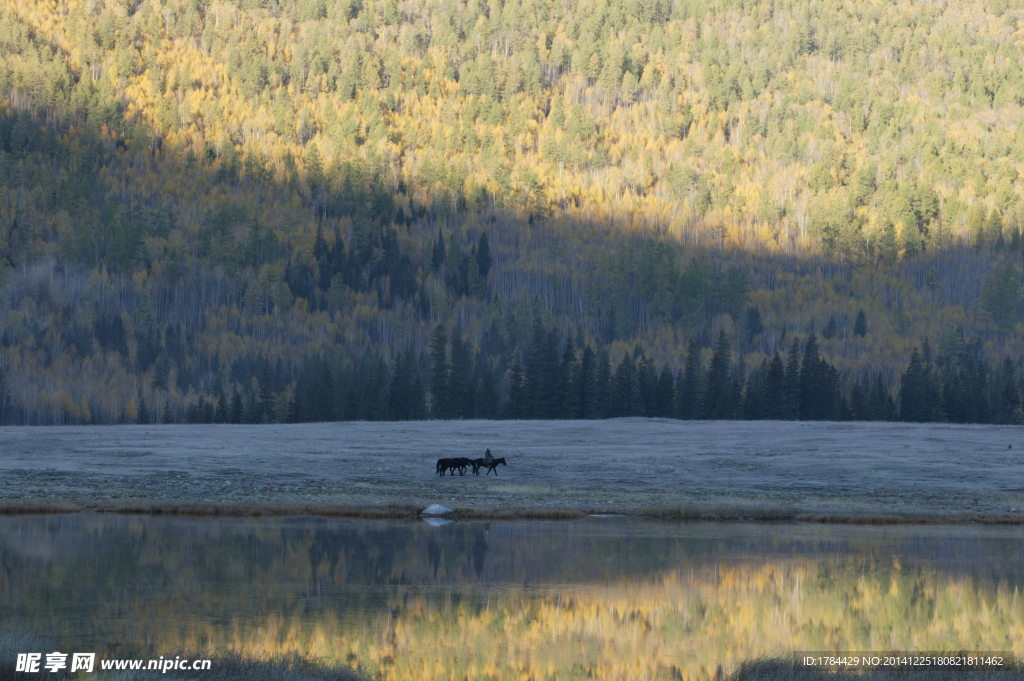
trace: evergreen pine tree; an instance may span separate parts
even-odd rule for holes
[[[637,410],[636,397],[636,369],[632,359],[628,353],[624,353],[622,360],[616,370],[612,380],[611,407],[610,417],[627,417],[636,415]]]
[[[386,362],[382,357],[378,356],[372,360],[366,394],[367,412],[366,416],[369,421],[384,421],[390,419],[389,408],[388,389],[390,378]],[[327,420],[334,420],[333,408]]]
[[[540,356],[535,367],[539,372],[537,378],[539,384],[536,390],[533,417],[541,419],[553,419],[559,417],[560,409],[559,405],[562,381],[561,372],[561,364],[559,360],[556,337],[554,331],[550,330],[545,336],[540,349]]]
[[[749,345],[756,337],[762,334],[764,330],[760,312],[756,307],[751,306],[746,309],[746,340]]]
[[[413,389],[411,402],[410,419],[415,420],[421,420],[425,418],[427,413],[426,404],[426,398],[425,389],[420,374],[416,371],[413,385]]]
[[[725,418],[730,419],[737,419],[742,418],[742,411],[744,395],[744,386],[746,382],[746,373],[745,362],[741,356],[735,365],[732,375],[728,407]]]
[[[8,423],[8,414],[10,406],[10,392],[8,387],[6,373],[0,367],[0,425],[4,425]]]
[[[668,366],[664,365],[659,374],[657,383],[654,416],[665,418],[671,418],[675,410],[675,388],[672,373]]]
[[[731,347],[728,336],[723,329],[719,333],[711,363],[708,370],[704,404],[704,417],[710,419],[724,419],[729,418],[732,412],[732,403]]]
[[[447,251],[440,226],[438,229],[438,237],[433,249],[431,262],[434,270],[438,270],[445,261]]]
[[[300,407],[296,394],[292,393],[290,395],[286,420],[287,423],[298,423],[302,422]]]
[[[927,421],[927,406],[924,402],[925,397],[924,390],[924,370],[917,347],[912,352],[908,367],[902,377],[899,395],[899,419],[905,421],[922,422]]]
[[[477,418],[492,419],[497,418],[499,413],[499,395],[497,381],[491,368],[487,367],[480,382],[480,386],[476,402],[476,414]]]
[[[867,400],[865,391],[858,377],[852,385],[850,392],[850,416],[852,420],[861,421],[865,421],[870,420],[869,413],[867,407]]]
[[[867,330],[866,316],[862,308],[858,311],[853,330],[855,335],[862,337],[866,336]]]
[[[800,372],[800,418],[807,420],[819,420],[831,418],[834,412],[835,398],[829,378],[829,365],[819,358],[817,340],[815,334],[811,333],[808,337],[806,344]]]
[[[138,395],[138,401],[136,423],[140,425],[146,425],[150,423],[150,415],[140,388]]]
[[[489,244],[486,232],[482,232],[477,245],[475,257],[478,266],[479,274],[482,280],[486,282],[487,277],[492,264],[492,258],[490,253]]]
[[[405,365],[405,354],[400,354],[396,357],[391,378],[391,383],[388,390],[388,411],[392,420],[408,420],[408,414],[407,401],[411,392],[412,375]]]
[[[154,390],[166,390],[168,387],[168,381],[170,366],[169,359],[165,353],[161,353],[154,366],[153,376],[151,382],[151,388]]]
[[[598,418],[597,362],[597,358],[592,348],[588,345],[583,350],[576,381],[577,401],[577,412],[574,418],[585,419]]]
[[[784,418],[788,420],[798,419],[800,415],[801,399],[800,368],[800,345],[799,338],[794,335],[788,355],[785,374],[783,399],[784,411]]]
[[[672,418],[681,419],[682,403],[682,396],[684,392],[684,387],[685,375],[683,369],[678,369],[675,376],[674,392],[675,398]]]
[[[566,341],[559,370],[559,390],[560,396],[558,408],[559,418],[568,419],[576,418],[579,410],[579,400],[580,396],[579,383],[580,378],[579,374],[580,368],[577,358],[576,347],[574,342],[570,336]]]
[[[509,398],[505,409],[506,419],[522,419],[527,418],[527,402],[528,398],[527,389],[523,367],[518,350],[513,353],[512,363],[510,369],[510,379]]]
[[[1003,360],[999,385],[1000,389],[999,400],[999,410],[996,422],[1009,424],[1017,422],[1018,413],[1021,408],[1021,400],[1017,384],[1016,368],[1011,358],[1007,357]]]
[[[881,421],[894,421],[897,417],[897,411],[895,402],[888,388],[885,384],[881,373],[876,374],[871,393],[871,404],[872,420]]]
[[[612,407],[611,385],[612,379],[612,375],[610,359],[607,351],[602,349],[598,355],[596,377],[596,387],[595,413],[593,418],[605,419],[611,417]]]
[[[243,409],[242,400],[237,388],[235,386],[232,397],[231,405],[230,422],[233,424],[241,424],[243,421]]]
[[[447,357],[448,338],[443,326],[439,323],[435,328],[430,347],[433,366],[432,367],[430,393],[431,391],[431,417],[435,419],[448,418],[449,413],[448,404],[448,383],[449,369]]]
[[[765,418],[776,420],[781,420],[789,418],[785,367],[781,358],[776,351],[769,363],[764,383],[764,408]]]
[[[226,396],[218,379],[218,384],[216,390],[217,397],[215,419],[215,423],[228,423],[229,419],[229,414]]]
[[[691,339],[688,348],[682,389],[677,399],[679,405],[678,412],[679,418],[686,420],[700,419],[703,415],[701,393],[701,368],[699,351],[695,341]]]
[[[654,417],[658,415],[658,393],[657,395],[659,376],[654,361],[642,355],[638,368],[637,377],[639,410],[638,415],[649,417]]]
[[[539,316],[535,313],[533,323],[528,353],[525,358],[524,367],[525,386],[527,398],[524,408],[524,418],[545,418],[540,415],[542,410],[540,406],[543,391],[542,387],[546,379],[550,380],[551,376],[545,376],[546,372],[550,367],[546,367],[544,358],[547,335]]]
[[[742,418],[750,420],[758,420],[766,418],[765,401],[765,382],[769,367],[767,360],[762,360],[761,365],[751,373],[747,383],[742,405]]]
[[[265,423],[270,423],[274,421],[275,416],[274,411],[272,378],[269,360],[264,355],[261,365],[261,370],[259,378],[259,400],[260,420]]]
[[[823,338],[830,339],[834,338],[838,330],[838,326],[836,321],[835,316],[830,316],[827,324],[823,332]]]
[[[250,424],[260,423],[262,419],[262,414],[257,401],[252,393],[249,393],[246,398],[244,409],[243,422]]]
[[[326,291],[329,287],[332,273],[332,260],[330,251],[323,236],[322,229],[318,222],[314,244],[313,255],[317,262],[317,282],[318,286],[322,291]]]
[[[472,418],[474,410],[471,385],[472,380],[470,348],[467,342],[463,341],[456,332],[450,342],[450,361],[448,387],[449,418]]]

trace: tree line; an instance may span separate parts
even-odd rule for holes
[[[166,402],[160,415],[140,400],[138,423],[290,423],[357,420],[380,421],[434,419],[601,419],[624,417],[727,420],[901,421],[1010,424],[1024,422],[1021,397],[1024,387],[1021,362],[1008,359],[990,366],[980,346],[947,339],[937,357],[926,338],[921,350],[915,349],[895,391],[884,375],[842,375],[820,354],[816,334],[792,338],[786,355],[778,353],[749,368],[736,355],[729,334],[721,330],[706,362],[701,348],[691,341],[684,366],[675,368],[651,361],[639,346],[613,360],[607,349],[578,343],[535,320],[525,352],[513,349],[508,367],[501,371],[456,334],[449,336],[442,325],[436,327],[427,353],[419,358],[410,351],[389,362],[378,355],[347,365],[315,356],[295,366],[255,358],[251,367],[258,371],[258,389],[242,393],[236,383],[230,392],[219,383],[211,394],[202,396],[182,414],[174,414]]]

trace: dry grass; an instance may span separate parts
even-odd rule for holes
[[[233,502],[154,502],[143,500],[119,500],[101,503],[77,501],[39,502],[31,500],[12,500],[0,504],[0,515],[51,514],[65,514],[85,512],[157,515],[249,517],[272,516],[311,516],[386,519],[414,518],[423,510],[420,506],[409,504],[377,504],[365,506],[318,503],[251,501]]]
[[[798,512],[788,508],[768,505],[749,505],[737,504],[733,505],[717,503],[707,505],[691,504],[680,506],[671,506],[623,511],[627,515],[636,515],[663,520],[686,521],[727,521],[748,520],[771,521],[794,521]]]
[[[1024,525],[1024,515],[1010,514],[987,515],[972,512],[940,513],[820,510],[778,505],[711,502],[704,504],[694,503],[677,506],[602,507],[578,508],[539,506],[468,506],[455,508],[454,518],[460,520],[572,520],[595,514],[610,514],[670,521],[718,521],[812,522],[816,523],[881,525],[900,524],[957,524]],[[367,505],[255,500],[224,502],[113,500],[101,503],[79,501],[9,500],[0,504],[0,515],[47,514],[64,514],[82,512],[213,517],[310,516],[373,519],[415,519],[425,506],[406,503],[376,503]]]
[[[88,509],[86,505],[78,502],[60,500],[51,502],[42,500],[22,499],[0,501],[0,515],[47,514],[61,514],[81,512]]]
[[[476,508],[471,507],[455,509],[454,518],[458,520],[573,520],[585,517],[588,513],[577,509],[536,507],[513,508]]]
[[[248,517],[271,516],[314,516],[377,519],[415,518],[423,508],[410,504],[376,504],[363,506],[308,502],[286,502],[256,501],[191,503],[187,502],[152,502],[127,500],[110,503],[89,505],[88,510],[111,513],[166,515],[199,516],[244,516]]]
[[[619,510],[620,514],[672,521],[760,521],[783,522],[810,522],[827,524],[882,525],[907,524],[958,524],[973,523],[1003,525],[1024,525],[1024,517],[1010,514],[991,516],[968,512],[956,513],[883,512],[859,511],[802,510],[794,507],[760,504],[719,504],[695,504]]]

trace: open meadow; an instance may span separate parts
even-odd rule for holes
[[[436,501],[465,517],[568,516],[584,513],[630,513],[682,518],[760,519],[1024,521],[1024,430],[1014,427],[887,423],[726,422],[622,419],[605,421],[446,421],[244,426],[151,426],[0,428],[0,504],[8,512],[51,510],[115,510],[247,513],[304,512],[386,516],[413,513]],[[509,462],[494,475],[436,476],[435,463],[439,457],[482,456],[486,446]]]

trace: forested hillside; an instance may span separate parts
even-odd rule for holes
[[[787,418],[890,418],[900,414],[903,372],[929,409],[902,411],[918,419],[1015,421],[1021,387],[1021,282],[1024,146],[1024,11],[1006,2],[555,0],[286,0],[53,0],[0,0],[0,365],[0,417],[15,423],[124,422],[157,417],[172,421],[581,415],[549,407],[576,380],[577,394],[606,368],[620,406],[583,415],[741,416],[768,380],[790,380]],[[671,408],[644,396],[646,371],[672,378]],[[803,410],[797,390],[805,363],[810,383],[836,408]],[[870,392],[877,408],[854,408]]]

